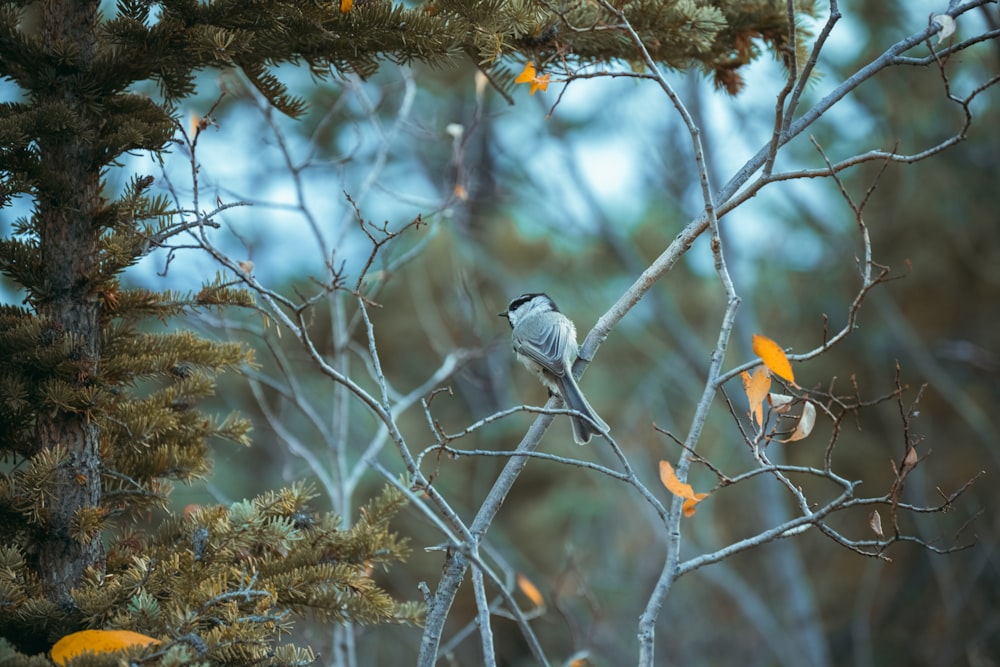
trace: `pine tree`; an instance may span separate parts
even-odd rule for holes
[[[166,502],[170,480],[189,480],[209,473],[207,442],[218,437],[249,445],[249,423],[234,415],[218,420],[199,411],[198,401],[212,394],[215,374],[250,363],[249,352],[237,345],[216,343],[182,331],[152,334],[143,327],[148,321],[169,320],[194,309],[250,306],[251,297],[217,280],[192,295],[121,288],[121,273],[186,228],[164,198],[150,195],[151,177],[136,177],[119,193],[110,192],[105,178],[127,151],[164,152],[177,130],[176,102],[194,91],[196,73],[206,68],[239,69],[278,110],[295,117],[305,108],[268,69],[279,63],[303,62],[318,76],[349,72],[370,75],[382,60],[435,64],[470,58],[502,89],[514,84],[510,58],[585,64],[640,59],[631,42],[615,31],[568,29],[614,23],[609,4],[569,3],[556,15],[553,5],[535,0],[433,0],[411,9],[382,0],[333,3],[310,0],[219,0],[215,2],[122,0],[105,16],[96,0],[0,1],[0,78],[15,82],[20,98],[0,104],[0,207],[23,195],[34,207],[0,242],[0,270],[23,292],[23,303],[0,305],[0,446],[7,463],[0,477],[0,647],[0,657],[15,650],[27,655],[45,652],[56,638],[84,627],[126,628],[172,640],[158,655],[163,664],[305,664],[308,650],[273,647],[274,636],[289,623],[287,611],[313,610],[335,621],[415,621],[416,606],[396,603],[371,583],[369,568],[404,557],[406,547],[388,530],[388,519],[403,500],[390,491],[377,498],[351,531],[338,531],[339,519],[309,509],[310,490],[301,485],[228,507],[205,507],[165,522],[150,536],[137,530],[129,521]],[[642,0],[620,4],[657,59],[675,68],[701,67],[729,90],[738,87],[737,67],[757,55],[754,37],[783,53],[788,46],[786,2]],[[152,81],[160,86],[157,100],[132,92],[136,84]]]

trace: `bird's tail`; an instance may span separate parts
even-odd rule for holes
[[[601,435],[609,432],[609,426],[600,418],[587,401],[572,376],[568,372],[560,381],[561,394],[567,408],[580,413],[586,417],[572,417],[573,436],[576,443],[580,445],[588,444],[592,435]]]

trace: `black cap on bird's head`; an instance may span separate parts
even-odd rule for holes
[[[513,322],[510,322],[510,313],[517,310],[525,304],[538,297],[544,298],[548,303],[552,311],[559,312],[558,308],[552,299],[546,293],[525,293],[511,300],[506,311],[497,314],[499,316],[506,317],[513,328]]]

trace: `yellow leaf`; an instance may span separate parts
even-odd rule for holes
[[[109,653],[137,645],[146,646],[160,643],[155,639],[139,633],[125,630],[84,630],[63,637],[51,648],[51,659],[59,665],[65,665],[71,659],[87,652],[100,653]]]
[[[783,349],[774,341],[764,336],[755,333],[752,337],[752,348],[755,354],[759,356],[767,367],[775,374],[793,384],[795,383],[793,372],[789,361]]]
[[[771,385],[771,380],[765,367],[761,366],[755,369],[752,376],[744,371],[741,375],[745,392],[748,398],[749,410],[751,415],[759,426],[763,426],[763,402],[767,396]]]
[[[546,74],[540,77],[536,77],[531,83],[530,91],[529,95],[533,95],[538,90],[547,91],[547,87],[550,79],[550,74]]]
[[[536,607],[544,607],[544,600],[541,594],[537,588],[527,577],[520,573],[518,573],[516,578],[518,587],[531,601]]]
[[[537,71],[532,61],[528,61],[521,73],[515,78],[515,83],[530,83],[530,95],[534,95],[537,90],[547,91],[547,87],[550,79],[550,74],[538,76]]]
[[[533,61],[528,61],[524,68],[515,80],[515,83],[529,83],[536,78],[536,70],[533,64]]]
[[[685,499],[682,508],[685,516],[690,517],[695,513],[695,505],[710,494],[704,493],[695,493],[691,485],[680,481],[677,477],[671,464],[668,461],[662,460],[659,463],[660,478],[665,487],[673,494]]]

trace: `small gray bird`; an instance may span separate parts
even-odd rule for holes
[[[534,373],[549,390],[561,397],[566,407],[584,416],[571,418],[575,443],[582,445],[589,443],[591,436],[606,434],[610,428],[596,413],[586,400],[572,374],[572,367],[578,355],[578,346],[575,327],[572,321],[560,312],[552,299],[543,293],[528,293],[517,297],[510,302],[507,310],[499,315],[507,318],[512,330],[513,349],[518,360]]]

